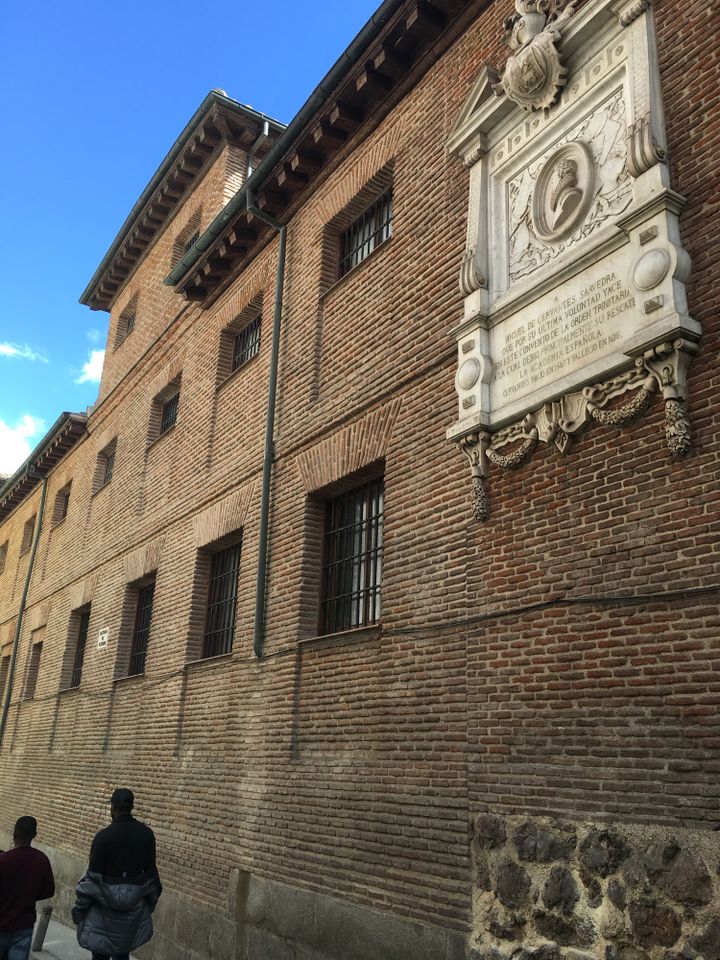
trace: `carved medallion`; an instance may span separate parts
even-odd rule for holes
[[[540,171],[533,197],[532,213],[535,230],[538,236],[547,242],[556,242],[568,235],[585,219],[594,196],[594,161],[589,147],[584,142],[570,142],[552,155]]]
[[[553,105],[566,81],[566,71],[556,45],[561,35],[561,29],[573,14],[574,8],[570,0],[515,0],[516,14],[505,21],[505,42],[516,52],[510,57],[501,81],[495,88],[498,93],[504,92],[511,100],[527,111],[547,109]]]

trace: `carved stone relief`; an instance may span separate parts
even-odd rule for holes
[[[545,154],[522,171],[509,185],[510,228],[509,247],[509,272],[511,281],[518,281],[562,255],[572,246],[589,236],[609,219],[626,210],[632,200],[632,186],[627,166],[625,110],[622,91],[618,90],[597,110],[583,120]]]

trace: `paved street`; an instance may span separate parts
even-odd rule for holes
[[[75,930],[67,927],[55,921],[51,920],[45,940],[43,949],[39,951],[32,951],[30,956],[36,960],[90,960],[92,954],[78,946]]]

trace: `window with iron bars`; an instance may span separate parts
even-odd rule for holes
[[[364,626],[377,622],[380,618],[383,538],[384,482],[381,477],[330,500],[326,504],[323,571],[321,592],[320,633],[327,634]]]
[[[133,632],[129,666],[128,674],[132,676],[144,673],[150,633],[155,589],[155,579],[141,587],[137,590],[137,604]]]
[[[196,230],[190,238],[184,243],[183,250],[183,254],[189,252],[192,247],[196,244],[200,236],[200,231]]]
[[[91,607],[87,607],[77,612],[78,616],[77,639],[70,684],[71,688],[78,687],[81,682],[90,618]]]
[[[262,317],[259,315],[233,337],[233,352],[231,366],[231,373],[246,363],[259,352],[260,342]]]
[[[176,424],[179,405],[179,391],[166,400],[162,406],[159,435],[161,435],[165,433]]]
[[[381,244],[392,236],[393,203],[392,190],[389,190],[378,199],[341,234],[339,276],[344,276],[365,259]]]
[[[134,313],[127,315],[125,322],[125,335],[130,334],[134,330],[136,322],[136,318]]]
[[[202,656],[206,658],[231,653],[234,638],[241,545],[239,542],[225,549],[215,552],[211,555],[207,607]]]
[[[102,482],[101,486],[104,486],[111,482],[113,475],[115,459],[115,451],[114,449],[104,455],[104,463],[102,477]]]

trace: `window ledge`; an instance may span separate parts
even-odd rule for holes
[[[74,686],[63,687],[58,690],[59,694],[63,695],[73,693],[80,691],[81,687],[79,683],[78,685]]]
[[[109,480],[101,485],[98,489],[93,492],[91,496],[94,498],[98,496],[102,491],[108,488],[111,484],[113,480]]]
[[[113,683],[115,685],[123,684],[144,679],[145,675],[144,670],[142,673],[132,674],[125,675],[120,677],[114,678]]]
[[[176,430],[178,425],[177,422],[146,444],[148,453],[162,441]]]
[[[365,265],[374,260],[376,256],[390,247],[392,243],[394,235],[378,245],[359,263],[350,269],[347,273],[340,277],[320,295],[320,302],[322,302],[347,282],[351,277],[355,277],[360,274]]]
[[[340,644],[348,642],[358,642],[364,640],[374,640],[381,636],[383,631],[382,624],[378,622],[373,624],[334,633],[326,634],[305,638],[299,638],[298,643],[303,646],[306,645],[321,645],[325,643],[329,645]]]
[[[217,665],[228,662],[232,659],[232,650],[231,652],[210,657],[200,658],[190,661],[185,664],[185,669],[189,672],[197,669],[201,669],[206,666]]]
[[[63,524],[64,524],[67,518],[67,515],[59,520],[52,524],[51,529],[51,530],[55,530]]]
[[[256,359],[260,357],[260,348],[258,351],[251,357],[222,379],[216,388],[218,393],[222,390],[243,371],[247,369]]]

